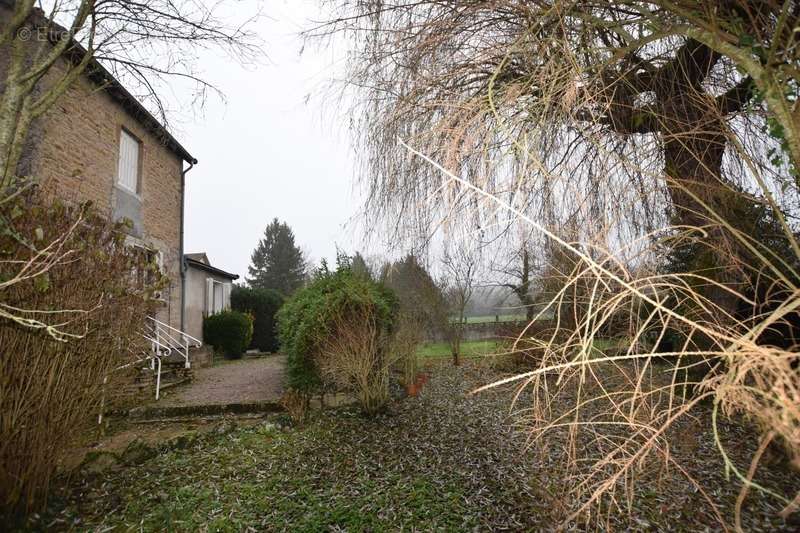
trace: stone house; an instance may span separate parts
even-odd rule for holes
[[[126,241],[156,259],[169,279],[169,285],[161,295],[162,305],[155,318],[182,332],[184,328],[183,293],[184,268],[182,262],[183,250],[185,187],[186,173],[198,162],[142,104],[99,63],[93,61],[86,71],[39,121],[33,124],[18,173],[35,177],[43,190],[69,201],[80,202],[91,201],[94,206],[115,220],[126,218],[133,224]],[[62,57],[47,75],[50,82],[66,70],[73,59]],[[10,16],[9,0],[0,0],[0,24]],[[0,84],[4,78],[8,51],[0,49]]]
[[[202,332],[203,318],[229,308],[232,284],[239,276],[224,271],[211,265],[206,253],[185,254],[186,281],[185,302],[185,330],[189,335],[202,340]]]

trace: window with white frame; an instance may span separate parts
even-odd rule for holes
[[[208,316],[221,312],[229,307],[231,284],[218,281],[210,277],[206,279],[206,297],[205,314]]]
[[[140,186],[140,169],[141,145],[140,141],[126,130],[122,129],[120,133],[119,159],[117,183],[121,187],[135,194],[139,192]]]

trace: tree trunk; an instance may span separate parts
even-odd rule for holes
[[[519,300],[521,305],[525,308],[526,318],[528,322],[532,321],[534,317],[533,299],[530,294],[531,270],[529,252],[526,243],[523,243],[521,251],[522,267],[520,273],[520,282],[517,286],[509,285]]]
[[[675,214],[674,223],[702,228],[709,222],[709,208],[723,216],[728,207],[727,202],[732,198],[730,186],[723,178],[721,168],[726,142],[724,131],[725,125],[715,111],[697,102],[699,95],[682,94],[671,98],[664,106],[665,119],[662,128],[664,147],[665,173],[668,179],[668,188]]]
[[[450,340],[451,353],[453,360],[453,366],[460,366],[460,352],[462,339],[465,326],[465,300],[462,300],[459,309],[458,323],[450,323]]]
[[[726,144],[725,125],[722,118],[710,102],[697,94],[682,93],[665,102],[665,118],[662,131],[664,146],[665,171],[673,212],[673,224],[686,227],[706,228],[707,236],[694,252],[692,269],[727,285],[735,285],[742,281],[731,267],[744,252],[730,233],[713,219],[715,215],[730,223],[736,224],[735,208],[740,199],[730,183],[722,176],[722,162]],[[705,289],[707,297],[725,311],[734,313],[738,300],[729,292],[716,285]]]
[[[678,226],[703,228],[708,232],[700,248],[693,250],[690,269],[694,271],[703,270],[703,274],[725,284],[737,284],[742,278],[731,267],[743,251],[730,232],[715,221],[715,215],[729,223],[738,221],[733,214],[741,200],[734,186],[722,175],[722,163],[727,141],[726,117],[713,96],[705,92],[703,83],[721,56],[697,41],[688,41],[678,54],[674,63],[664,70],[654,86],[659,106],[659,132],[663,139],[665,173],[673,214],[673,224]],[[718,287],[705,288],[706,296],[726,311],[734,312],[737,301],[728,292]]]
[[[530,268],[530,260],[527,246],[523,247],[522,256],[523,262],[521,291],[522,295],[521,299],[526,309],[526,318],[528,322],[532,321],[534,316],[534,311],[530,291],[530,279],[531,275]]]
[[[24,50],[19,41],[15,40],[10,48],[6,72],[0,72],[4,77],[2,81],[3,91],[0,101],[0,198],[6,198],[15,183],[17,166],[22,152],[22,144],[27,134],[27,129],[30,123],[29,114],[25,108],[26,97],[28,91],[20,81],[24,66]]]
[[[459,323],[455,327],[453,331],[453,339],[451,347],[452,348],[453,364],[455,366],[460,366],[460,349],[464,328],[464,321],[463,310],[459,319]]]

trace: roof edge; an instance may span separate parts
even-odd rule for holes
[[[184,259],[188,265],[210,273],[216,274],[229,279],[234,280],[239,279],[239,275],[230,273],[220,269],[195,260],[184,256]]]
[[[119,103],[138,121],[148,130],[152,133],[167,147],[182,158],[186,162],[194,165],[198,163],[197,159],[190,154],[159,120],[155,118],[139,100],[135,97],[97,60],[92,58],[85,74],[89,79],[98,85],[114,99]],[[77,49],[71,53],[79,56],[86,55],[86,50],[77,42]]]
[[[96,58],[92,57],[82,74],[106,92],[125,109],[128,113],[174,153],[180,156],[182,160],[193,165],[198,163],[197,159],[190,154],[152,113],[117,80]],[[49,35],[52,40],[54,36],[66,34],[67,30],[56,22],[50,21],[41,8],[34,7],[30,14],[28,21],[35,25],[43,25],[50,29]],[[70,47],[64,54],[68,61],[75,63],[80,63],[88,52],[82,44],[73,38]],[[0,0],[0,5],[13,8],[16,0]]]

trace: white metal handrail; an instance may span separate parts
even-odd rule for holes
[[[173,337],[170,333],[165,331],[156,325],[154,332],[157,338],[161,343],[177,350],[186,358],[188,355],[188,344],[183,340],[179,340]]]
[[[190,368],[189,351],[191,341],[198,345],[202,345],[201,341],[188,334],[152,317],[148,317],[151,323],[156,340],[160,343],[168,345],[184,358],[185,368]]]
[[[193,342],[195,346],[202,346],[203,342],[187,333],[180,330],[154,318],[155,317],[147,317],[152,321],[162,327],[172,331],[178,334],[182,337]]]
[[[185,368],[190,368],[189,353],[190,341],[202,346],[202,342],[194,337],[152,317],[148,317],[149,325],[144,332],[140,332],[141,336],[150,342],[151,348],[147,356],[120,366],[113,371],[118,371],[145,361],[149,360],[151,369],[156,373],[156,383],[155,400],[160,398],[162,359],[167,358],[174,352],[180,354],[184,360]],[[102,424],[102,413],[105,401],[104,392],[101,401],[101,411],[97,422]],[[104,376],[103,383],[104,390],[108,380],[108,376]]]
[[[157,339],[144,335],[143,336],[150,341],[153,348],[152,356],[150,357],[151,369],[156,372],[156,386],[155,399],[158,400],[160,396],[161,370],[162,366],[161,357],[169,357],[172,351],[172,348],[162,343]]]
[[[108,382],[109,375],[105,375],[103,379],[99,413],[98,414],[98,425],[102,424],[105,406],[105,388]],[[111,371],[113,373],[135,365],[151,359],[153,357],[150,355],[145,356],[147,357],[143,357],[117,367]]]
[[[167,357],[172,353],[172,348],[143,333],[138,333],[144,338],[151,343],[151,350],[148,355],[125,364],[119,366],[112,370],[113,373],[149,360],[150,364],[152,370],[156,371],[156,386],[155,399],[158,400],[160,396],[161,372],[162,365],[161,361],[161,357]],[[102,424],[105,405],[105,388],[108,382],[109,375],[105,375],[103,379],[100,409],[98,416],[98,425]]]

